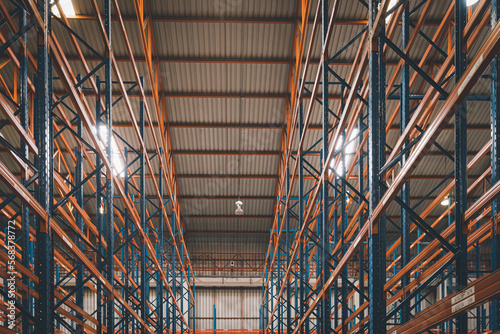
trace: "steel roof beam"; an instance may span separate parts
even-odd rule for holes
[[[261,232],[257,231],[205,231],[194,231],[188,230],[190,231],[185,231],[186,234],[193,235],[201,234],[202,235],[263,235],[268,236],[270,232],[266,231]],[[192,260],[193,262],[197,260],[199,261],[202,259],[196,258],[195,259],[192,255]],[[255,261],[260,261],[264,262],[264,258],[261,260],[252,260]]]
[[[287,94],[277,93],[249,93],[245,92],[241,93],[213,93],[191,92],[170,92],[162,91],[164,98],[195,98],[204,99],[208,98],[219,99],[223,98],[226,99],[271,99],[275,100],[288,98]],[[489,95],[471,95],[469,101],[489,103]],[[327,97],[332,100],[340,101],[342,96],[335,94],[331,94]],[[142,93],[132,91],[127,94],[130,97],[141,97]],[[88,97],[96,96],[96,93],[91,91],[84,91],[84,95]],[[59,97],[64,96],[67,92],[58,90],[53,93]],[[398,101],[400,100],[399,96],[391,96],[386,99],[389,100]],[[307,93],[300,98],[307,100],[311,99],[311,95]],[[122,97],[121,92],[113,92],[112,97]],[[145,92],[144,97],[153,97],[153,92]],[[426,97],[418,96],[414,99],[417,101],[422,100]],[[316,98],[320,98],[322,94],[316,94]]]
[[[221,174],[181,174],[177,175],[177,179],[208,179],[206,180],[215,179],[238,179],[238,178],[254,180],[273,180],[278,178],[278,176],[273,174],[264,174],[260,175],[256,174],[242,174],[238,175],[234,174],[233,175]],[[447,177],[444,175],[433,175],[415,174],[410,177],[411,180],[441,180]],[[302,177],[306,180],[317,180],[314,176],[306,175]],[[352,175],[346,180],[353,181],[359,180],[356,175]],[[469,175],[468,178],[474,180],[481,176],[479,175]],[[160,175],[155,175],[153,178],[151,175],[145,175],[146,179],[156,178]],[[55,181],[62,187],[63,183],[60,183],[63,181],[59,179]],[[17,177],[21,177],[21,174],[15,173],[17,174],[12,174]],[[67,192],[70,191],[66,188],[61,188]],[[140,178],[134,175],[133,178]],[[181,199],[185,196],[180,196]],[[273,199],[277,199],[274,196]],[[297,180],[298,176],[295,177]],[[80,210],[79,206],[77,209]],[[366,176],[363,178],[366,179]]]
[[[244,216],[227,215],[185,215],[186,220],[187,219],[272,219],[275,217],[272,215],[242,215]],[[388,218],[397,220],[400,219],[400,216],[396,215],[392,216],[388,216]],[[441,217],[439,216],[429,216],[425,218],[428,219],[437,219]],[[351,215],[347,218],[352,218],[356,216]]]
[[[285,58],[236,58],[196,57],[175,57],[161,56],[156,60],[160,63],[175,63],[198,64],[202,63],[207,64],[238,64],[277,65],[288,65],[291,63],[295,63],[295,59]],[[355,59],[336,59],[329,63],[330,66],[351,66]],[[130,61],[129,56],[116,56],[115,58],[118,63],[129,63]],[[86,56],[87,61],[100,62],[100,59],[94,56]],[[398,61],[396,60],[387,60],[387,66],[398,66]],[[80,60],[77,56],[68,56],[68,61],[72,62]],[[135,59],[137,63],[145,63],[146,59],[143,57],[138,57]],[[316,58],[309,61],[311,65],[319,65],[319,59]],[[438,66],[442,65],[442,62],[435,62],[433,63],[429,62],[424,65],[434,65]],[[0,60],[4,60],[9,59],[6,57],[0,57]],[[417,63],[418,59],[412,59]],[[305,64],[305,59],[301,62]]]
[[[300,17],[294,18],[285,18],[247,17],[243,18],[239,17],[222,17],[218,16],[214,17],[194,17],[184,16],[180,17],[176,16],[153,16],[151,18],[153,22],[158,23],[234,23],[257,24],[294,24],[302,19]],[[336,25],[343,25],[366,26],[369,22],[366,20],[357,20],[339,19]],[[80,20],[95,20],[94,15],[77,15],[69,19],[77,21]],[[424,26],[439,26],[440,21],[430,20],[425,22]],[[136,21],[137,17],[134,15],[124,15],[122,17],[124,21]],[[310,24],[314,23],[314,19],[310,19],[305,23]],[[118,21],[118,16],[112,16],[112,21]],[[399,20],[398,25],[403,24]]]
[[[185,122],[175,122],[173,123],[169,123],[170,128],[185,129],[240,129],[273,130],[280,130],[284,127],[280,124],[258,123],[243,124],[241,125],[234,123],[199,123],[195,122],[191,123]],[[467,131],[478,131],[491,130],[490,124],[468,124]],[[128,122],[117,122],[112,126],[115,128],[133,128],[132,124]],[[398,123],[392,124],[388,131],[399,131],[400,127]],[[309,130],[321,130],[321,125],[317,124],[313,124],[309,126]],[[445,125],[442,130],[454,130],[453,125]],[[159,126],[157,122],[153,122],[153,127],[157,128]],[[64,123],[55,123],[59,126],[64,126]],[[153,153],[153,150],[148,150],[149,155]],[[7,124],[6,127],[12,127],[12,124]]]

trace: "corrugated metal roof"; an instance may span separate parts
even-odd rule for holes
[[[288,18],[294,15],[296,10],[296,1],[281,0],[273,1],[260,0],[248,2],[241,0],[219,0],[208,2],[201,0],[193,0],[185,1],[181,0],[167,1],[156,0],[151,2],[151,10],[161,16],[200,17],[267,17],[271,18],[282,17]]]
[[[238,179],[227,179],[214,178],[210,179],[179,179],[179,188],[183,195],[210,196],[234,196],[236,199],[238,195]],[[274,188],[276,180],[270,179],[257,179],[253,180],[245,179],[240,180],[241,196],[244,200],[244,196],[269,196],[269,194],[275,190]],[[217,200],[213,205],[219,205]],[[235,211],[233,210],[227,214],[231,214]],[[271,212],[267,212],[268,214],[272,214]]]
[[[274,151],[278,151],[281,135],[281,130],[257,129],[215,129],[211,128],[201,129],[171,129],[173,149],[177,150],[210,151],[210,150],[233,151],[239,152],[242,151],[264,151],[274,147]]]
[[[285,39],[281,37],[293,33],[293,25],[265,25],[238,23],[199,23],[177,22],[155,22],[155,30],[158,39],[166,43],[158,43],[158,52],[162,55],[173,57],[197,57],[201,56],[208,57],[230,58],[245,63],[244,59],[257,57],[280,58],[290,57],[291,44],[292,40]]]
[[[247,94],[257,94],[261,93],[272,94],[285,94],[285,85],[280,83],[286,82],[288,71],[287,65],[235,64],[208,63],[160,63],[160,69],[165,88],[169,92],[175,93],[184,92],[192,92],[206,94],[220,94],[224,95],[229,94],[240,94],[244,92]]]
[[[238,155],[179,155],[175,157],[178,174],[190,174],[217,175],[221,174],[232,175],[238,174]],[[240,170],[243,175],[247,174],[252,175],[264,175],[275,174],[278,167],[278,157],[273,156],[255,155],[243,155],[241,158],[241,165]],[[254,189],[262,189],[262,185],[252,186],[247,185],[246,188],[253,193],[258,192]],[[246,181],[242,178],[242,186]]]
[[[267,244],[269,236],[236,234],[235,236],[221,234],[212,236],[195,234],[188,236],[193,245],[191,252],[196,253],[258,253],[262,254],[260,247],[262,246],[262,241]]]
[[[218,124],[232,124],[236,126],[250,124],[281,124],[283,121],[283,116],[285,103],[285,99],[274,99],[270,100],[262,99],[232,99],[210,98],[201,99],[179,98],[169,98],[167,101],[167,110],[170,122],[175,123],[206,123],[215,125]]]

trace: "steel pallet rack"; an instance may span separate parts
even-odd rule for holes
[[[13,127],[20,144],[3,135],[0,140],[7,153],[0,162],[1,180],[11,193],[2,193],[1,212],[22,231],[15,252],[16,262],[14,267],[8,267],[9,257],[8,252],[1,252],[3,292],[7,292],[6,279],[11,271],[20,277],[15,300],[15,319],[11,324],[6,317],[1,331],[30,333],[35,332],[51,333],[60,331],[102,333],[162,333],[166,331],[194,332],[195,281],[182,232],[181,212],[170,145],[165,138],[166,131],[161,130],[162,142],[158,142],[149,107],[145,102],[143,78],[139,76],[117,1],[105,0],[100,7],[96,0],[92,3],[105,47],[104,56],[72,29],[59,4],[60,18],[53,15],[48,0],[35,2],[16,3],[11,12],[2,1],[0,9],[4,18],[2,25],[8,25],[13,35],[8,39],[1,34],[1,53],[7,55],[14,66],[14,89],[1,90],[0,103],[6,119],[0,126],[0,130],[8,124]],[[124,82],[112,51],[111,12],[112,4],[119,18],[121,29],[136,81]],[[132,121],[137,146],[132,145],[113,130],[113,107],[118,103],[123,104]],[[74,74],[53,30],[54,24],[65,30],[86,72],[84,76]],[[36,59],[28,49],[27,32],[35,28],[38,34]],[[81,46],[99,59],[98,65],[91,69],[82,53]],[[146,121],[149,126],[148,138],[152,138],[155,148],[153,155],[146,151]],[[90,294],[95,296],[95,310],[85,309],[84,298]],[[138,107],[134,109],[128,95],[134,89],[141,97]],[[84,97],[87,89],[96,95],[95,112]],[[152,198],[145,197],[147,172],[155,192]],[[112,161],[117,153],[126,163],[122,171],[117,170]],[[63,95],[55,95],[53,89],[55,79],[66,90]],[[84,208],[95,202],[96,216],[90,217]],[[113,101],[112,86],[118,86],[121,95]],[[151,162],[155,158],[160,172],[157,179]],[[8,231],[4,230],[2,244],[8,247]],[[92,195],[84,197],[83,188],[92,190]],[[16,42],[20,45],[18,54],[12,48]],[[95,74],[103,69],[103,81]],[[30,64],[36,73],[30,77]],[[58,157],[59,164],[54,164],[54,155]],[[139,110],[139,123],[134,111]],[[134,176],[139,173],[139,186]],[[169,203],[173,214],[166,210]],[[162,115],[155,105],[157,116]],[[115,153],[114,143],[120,149]]]
[[[390,9],[388,0],[359,1],[368,11],[368,25],[344,46],[329,46],[340,7],[349,4],[341,0],[318,1],[310,34],[307,27],[311,2],[299,1],[293,53],[298,61],[290,66],[289,85],[290,98],[286,106],[279,180],[276,191],[275,217],[266,259],[261,312],[261,332],[266,333],[330,332],[341,333],[419,333],[434,329],[441,333],[480,333],[487,329],[498,330],[498,286],[479,283],[494,280],[498,273],[498,200],[500,185],[498,179],[498,58],[500,46],[499,1],[482,1],[467,14],[466,1],[453,0],[432,37],[421,30],[435,2],[427,0],[421,1],[411,7],[408,1],[399,1]],[[469,93],[488,67],[491,67],[491,95],[480,100],[490,104],[492,137],[471,159],[467,159],[467,101],[479,98]],[[432,148],[444,154],[454,167],[452,171],[416,203],[410,194],[412,172]],[[315,146],[307,148],[305,138],[313,132],[309,128],[315,103],[320,108],[322,117],[322,136],[314,145],[321,145],[320,160],[314,166],[307,162],[307,155]],[[353,45],[359,46],[347,79],[336,73],[329,63]],[[450,155],[437,141],[438,136],[452,118],[455,130],[455,153]],[[313,83],[307,81],[313,45],[317,31],[321,31],[321,55]],[[481,270],[480,244],[492,239],[491,270]],[[467,172],[489,157],[492,164],[471,184],[467,184]],[[407,56],[418,38],[422,38],[429,44],[418,63]],[[340,86],[341,100],[335,113],[328,102],[328,92],[332,85]],[[395,145],[389,147],[386,138],[399,115],[400,134]],[[386,73],[386,55],[390,49],[399,59],[389,78]],[[430,215],[452,191],[455,197],[438,217]],[[441,300],[427,308],[428,295],[437,291],[441,294]],[[304,173],[314,175],[314,186],[304,190]],[[385,213],[390,205],[400,208],[401,215],[393,218]],[[393,40],[397,25],[401,25],[402,41],[396,44]],[[431,65],[438,54],[446,59],[437,69]],[[386,102],[398,99],[397,108],[388,111]],[[347,148],[352,141],[357,144],[350,160]],[[291,198],[296,178],[298,182],[298,199]],[[476,46],[477,52],[466,62],[467,51]],[[447,37],[453,40],[446,52],[442,49]],[[316,270],[307,271],[307,265],[316,259]],[[476,45],[483,30],[487,34],[481,45]],[[295,230],[287,223],[290,218],[298,221]],[[395,234],[387,234],[389,224],[398,230]],[[310,103],[304,108],[303,99],[310,96]],[[305,52],[305,36],[309,36],[309,46]],[[431,196],[436,198],[427,206],[423,205]],[[489,321],[484,317],[485,309],[489,309]],[[485,186],[491,172],[491,187]],[[297,214],[294,202],[300,203]],[[466,321],[469,315],[476,321]],[[335,49],[333,57],[327,54]]]

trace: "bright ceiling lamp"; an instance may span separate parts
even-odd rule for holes
[[[60,0],[59,3],[66,17],[75,17],[76,15],[73,5],[72,0]],[[59,10],[57,5],[53,5],[52,10],[53,14],[58,17],[61,17]]]
[[[441,205],[444,206],[449,206],[451,201],[451,198],[448,196],[447,196],[442,200]]]
[[[467,6],[471,6],[477,3],[479,0],[466,0],[466,4]]]
[[[398,2],[398,0],[390,0],[389,6],[388,7],[387,12],[391,10]],[[386,16],[385,22],[388,23],[389,20],[392,15],[392,12],[390,15]],[[471,0],[467,0],[469,1]]]
[[[236,204],[237,208],[236,207],[235,214],[238,215],[243,215],[244,213],[244,212],[241,206],[242,206],[243,202],[239,199],[238,200],[235,204]]]
[[[359,131],[356,127],[352,131],[349,142],[347,144],[344,149],[344,153],[345,165],[348,166],[350,161],[351,156],[356,150],[357,138]],[[337,175],[343,176],[344,174],[343,165],[340,161],[337,169],[334,168],[335,159],[331,159],[330,168],[334,169]],[[335,151],[339,151],[344,143],[343,136],[342,134],[337,142]]]
[[[112,153],[111,162],[113,170],[114,175],[117,176],[123,177],[124,173],[124,165],[117,145],[114,137],[112,137],[111,146]],[[99,128],[99,133],[100,139],[103,144],[106,144],[108,139],[107,133],[107,129],[106,125],[102,124]],[[95,127],[93,131],[95,135]]]

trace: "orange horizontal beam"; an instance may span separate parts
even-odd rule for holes
[[[185,219],[272,219],[275,217],[271,215],[246,215],[238,216],[234,214],[231,215],[194,215],[188,216],[190,215],[184,215]],[[439,218],[439,216],[429,216],[424,219],[428,220],[431,220]],[[400,216],[387,216],[389,219],[396,220],[400,219]],[[350,219],[353,216],[349,216]]]
[[[243,92],[239,93],[219,93],[189,92],[170,92],[162,91],[161,93],[166,98],[216,98],[239,99],[286,99],[287,95],[283,93],[247,93]],[[141,97],[140,93],[133,91],[127,94],[130,97]],[[91,91],[84,91],[84,96],[96,96],[96,93]],[[66,91],[54,91],[54,94],[60,97],[66,94]],[[120,97],[124,95],[120,92],[114,91],[112,94],[113,97]],[[328,99],[335,100],[339,100],[341,99],[340,95],[332,95]],[[151,91],[146,91],[144,97],[154,97]],[[310,99],[310,95],[305,95],[303,99]],[[320,94],[316,96],[320,99]],[[101,96],[105,96],[103,92]]]
[[[173,154],[180,155],[248,155],[275,156],[281,153],[279,151],[261,150],[246,151],[228,150],[173,150]]]
[[[218,16],[212,17],[180,16],[176,17],[170,16],[158,16],[152,16],[152,22],[165,23],[234,23],[257,24],[295,24],[299,18],[290,17],[286,18],[264,17],[224,17]],[[335,21],[335,25],[347,25],[364,26],[368,24],[368,20],[356,20],[340,19]],[[68,17],[69,20],[96,20],[95,16],[91,15],[77,15],[70,18]],[[439,26],[440,21],[434,20],[430,20],[424,23],[424,26]],[[123,21],[135,21],[138,19],[133,15],[122,15]],[[117,16],[112,16],[112,21],[118,21]],[[312,24],[314,20],[310,19],[307,24]],[[397,23],[401,26],[401,20]],[[414,25],[417,21],[413,21]]]
[[[287,65],[295,62],[295,59],[285,58],[240,58],[218,57],[158,57],[158,63],[178,63],[197,64],[201,63],[210,64],[235,64],[280,65]],[[341,59],[330,62],[330,66],[351,66],[354,60],[350,59]],[[130,59],[125,56],[114,57],[117,62],[122,62],[129,63]],[[397,60],[386,60],[385,64],[388,66],[396,66],[398,62]],[[86,61],[100,62],[101,60],[96,57],[86,57]],[[139,58],[134,58],[137,63],[143,63],[147,61],[144,57],[137,57]],[[68,56],[68,61],[80,61],[80,59],[76,56]],[[319,65],[319,59],[312,59],[308,62],[312,65]],[[427,64],[432,65],[441,66],[440,62]],[[0,57],[0,60],[7,59],[7,57]],[[304,59],[302,63],[306,63]]]
[[[258,123],[241,124],[237,123],[210,123],[188,122],[174,122],[169,124],[169,128],[188,128],[197,129],[201,128],[214,129],[252,129],[275,130],[282,130],[282,124]],[[468,124],[467,131],[490,131],[490,124]],[[133,128],[133,125],[129,122],[113,122],[113,128]],[[319,124],[313,124],[308,127],[309,130],[321,130],[322,126]],[[398,124],[394,124],[388,130],[400,131],[400,127]],[[453,125],[446,125],[443,130],[454,130]],[[156,122],[152,123],[155,128],[160,125]],[[59,126],[65,126],[61,123],[55,123]],[[10,124],[5,125],[8,127],[13,126]],[[146,126],[150,125],[146,121]]]
[[[242,175],[232,174],[234,175],[226,174],[179,174],[176,178],[183,179],[276,179],[279,177],[273,174],[253,175],[244,174]],[[443,179],[447,177],[447,175],[412,175],[409,179],[416,180],[439,180]],[[307,175],[302,178],[309,180],[317,180],[312,176]],[[351,175],[347,180],[358,180],[358,177],[355,175]],[[469,175],[468,178],[471,179],[476,179],[480,176],[474,175]],[[295,176],[295,179],[298,179],[298,176]]]
[[[184,231],[184,233],[192,235],[194,234],[215,235],[265,235],[269,235],[268,231],[265,232],[261,231]],[[191,261],[200,260],[192,257]],[[264,262],[264,259],[262,259],[262,262]]]
[[[179,179],[232,179],[236,180],[238,179],[261,180],[273,180],[278,178],[278,176],[273,174],[264,174],[260,175],[256,174],[240,174],[242,175],[234,174],[178,174],[176,177]],[[443,179],[447,177],[447,175],[425,175],[417,174],[410,177],[411,180],[439,180]],[[303,177],[306,180],[316,180],[313,176],[307,175]],[[355,175],[351,175],[347,180],[358,180],[358,177]],[[476,179],[481,176],[475,175],[468,175],[468,179]],[[144,177],[148,179],[154,178],[148,174]],[[17,173],[13,176],[20,178],[21,174]],[[7,153],[7,150],[0,150],[0,153]],[[139,178],[138,174],[130,177],[133,178]],[[254,197],[254,199],[259,199],[263,197]],[[153,177],[158,178],[157,173]],[[295,176],[295,179],[298,179],[298,176]],[[210,197],[202,197],[207,199]]]

